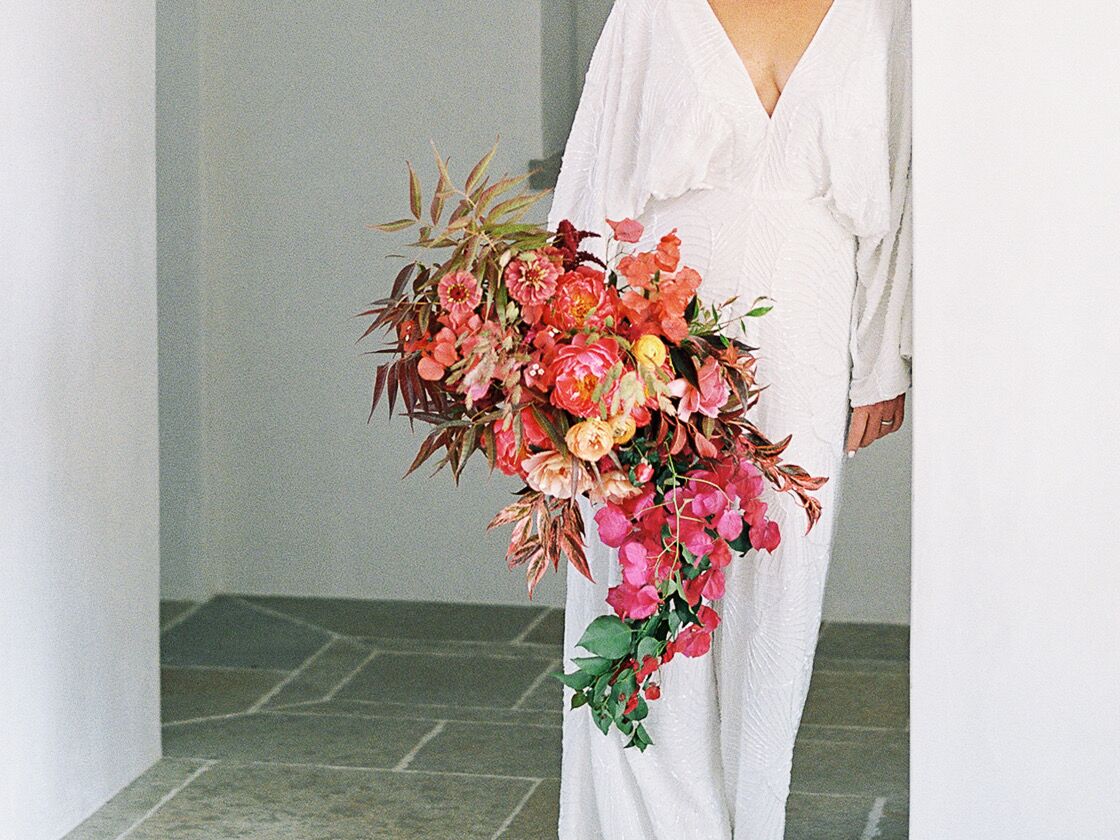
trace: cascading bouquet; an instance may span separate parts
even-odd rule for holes
[[[622,581],[608,592],[612,612],[593,620],[578,643],[590,655],[574,659],[575,670],[556,676],[572,689],[572,708],[586,705],[604,734],[615,725],[640,750],[653,742],[642,722],[660,691],[657,672],[676,655],[703,656],[720,619],[712,605],[724,592],[724,571],[736,553],[777,548],[781,536],[761,497],[766,483],[797,498],[812,528],[821,511],[812,493],[826,481],[780,460],[790,438],[773,443],[747,418],[762,389],[756,385],[754,349],[729,335],[724,317],[733,301],[705,307],[697,296],[701,275],[680,263],[680,240],[672,230],[650,251],[626,251],[644,235],[636,220],[607,221],[613,232],[602,260],[582,248],[585,238],[597,236],[563,221],[554,232],[521,221],[543,193],[513,192],[527,177],[486,178],[496,146],[471,171],[462,190],[452,186],[446,162],[436,153],[439,180],[425,220],[419,178],[409,165],[410,217],[374,227],[387,233],[420,226],[415,248],[451,251],[441,263],[411,262],[398,273],[389,295],[360,315],[373,318],[362,338],[381,328],[390,333],[389,360],[375,370],[371,415],[384,396],[392,414],[398,398],[408,418],[433,425],[408,472],[443,451],[436,470],[448,465],[457,481],[472,454],[483,451],[491,467],[526,482],[516,498],[488,526],[513,525],[507,564],[526,567],[530,595],[548,567],[557,568],[562,557],[590,579],[578,497],[587,496],[595,506],[599,539],[617,551]],[[761,299],[742,317],[761,317],[769,309]],[[441,220],[447,201],[457,202],[446,223]]]

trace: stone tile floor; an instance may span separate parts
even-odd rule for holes
[[[560,685],[547,676],[561,666],[562,613],[555,609],[288,598],[219,596],[202,605],[166,601],[162,606],[163,759],[66,838],[70,840],[536,840],[556,839],[561,706]],[[898,840],[907,836],[908,630],[882,625],[826,624],[822,629],[813,681],[795,756],[787,840]]]

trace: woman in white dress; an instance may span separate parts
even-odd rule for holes
[[[793,748],[811,675],[845,456],[901,425],[910,372],[910,0],[806,0],[617,0],[595,50],[563,162],[548,222],[567,218],[580,228],[608,233],[605,219],[637,218],[647,229],[643,248],[674,227],[682,240],[682,261],[704,275],[701,297],[715,303],[736,295],[744,308],[762,294],[776,302],[771,314],[748,321],[747,342],[760,348],[759,380],[769,385],[756,412],[757,423],[770,435],[794,435],[787,459],[831,480],[819,494],[825,514],[810,535],[794,499],[774,493],[769,502],[784,539],[775,553],[752,552],[730,566],[711,656],[675,660],[663,670],[661,699],[651,704],[647,728],[656,743],[644,752],[624,748],[618,731],[604,737],[584,709],[564,715],[560,840],[779,840],[783,836]],[[574,645],[590,620],[606,611],[606,589],[619,581],[614,552],[598,540],[589,503],[583,503],[593,583],[568,570],[565,659],[582,654]]]

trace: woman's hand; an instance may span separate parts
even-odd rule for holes
[[[903,425],[905,404],[905,392],[891,399],[872,404],[853,407],[849,432],[846,448],[850,459],[858,449],[868,446],[876,440],[897,431]]]

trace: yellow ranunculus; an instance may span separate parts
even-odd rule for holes
[[[640,337],[632,346],[632,352],[636,360],[640,363],[659,368],[665,361],[667,356],[667,348],[660,338],[651,334],[647,334]]]
[[[611,451],[614,443],[612,427],[610,423],[596,418],[589,418],[570,427],[565,436],[565,441],[570,451],[575,457],[588,461],[597,461]]]
[[[636,431],[636,423],[633,417],[629,414],[620,414],[609,421],[612,430],[613,440],[614,444],[624,444],[632,439]]]

